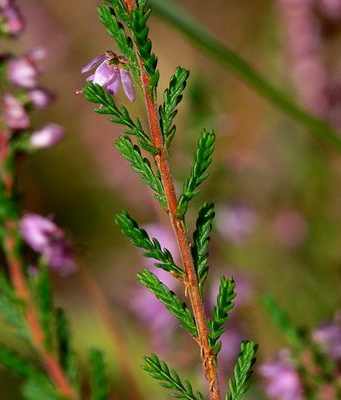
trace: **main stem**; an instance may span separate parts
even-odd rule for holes
[[[39,320],[38,314],[26,281],[22,260],[19,253],[19,245],[17,221],[9,218],[5,223],[4,251],[8,262],[10,278],[17,297],[23,301],[25,305],[25,316],[27,325],[30,331],[33,345],[40,357],[49,376],[59,392],[64,396],[71,399],[76,400],[77,397],[54,354],[48,351],[45,346],[45,336]],[[8,198],[12,198],[14,183],[13,173],[7,170],[5,165],[8,154],[8,138],[7,133],[0,132],[0,177],[4,185],[5,193]]]
[[[181,257],[185,272],[185,288],[190,300],[198,331],[198,341],[200,346],[204,372],[209,384],[210,400],[220,400],[220,393],[216,363],[216,359],[209,344],[208,336],[209,334],[204,307],[201,296],[199,286],[188,239],[185,226],[183,220],[177,217],[177,198],[172,176],[170,170],[167,153],[164,147],[163,138],[159,121],[156,103],[150,90],[149,77],[143,70],[143,66],[141,66],[142,74],[141,78],[144,91],[144,96],[148,117],[150,130],[153,144],[159,153],[154,157],[159,170],[167,201],[169,218],[176,237]]]

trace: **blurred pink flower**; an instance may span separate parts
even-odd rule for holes
[[[50,105],[50,104],[54,98],[53,94],[48,90],[43,88],[36,88],[31,90],[27,93],[30,102],[35,108],[39,109],[43,109]]]
[[[20,87],[28,89],[35,89],[38,85],[38,79],[41,71],[40,64],[41,60],[45,57],[45,50],[38,48],[32,50],[27,54],[23,56],[11,59],[8,63],[8,79],[14,84]]]
[[[336,316],[333,322],[323,325],[319,328],[313,332],[313,339],[322,346],[332,359],[339,361],[341,360],[341,313],[339,312]]]
[[[237,205],[235,206],[228,206],[218,207],[217,212],[217,216],[216,221],[217,229],[223,237],[237,244],[239,244],[245,240],[252,232],[255,227],[257,219],[257,215],[252,209],[242,205]]]
[[[28,115],[23,105],[17,98],[10,94],[6,93],[3,97],[3,117],[6,124],[10,129],[17,130],[25,129],[29,128],[30,124],[30,120]]]
[[[30,138],[30,144],[32,148],[36,149],[40,149],[47,148],[53,146],[62,140],[64,136],[64,130],[59,124],[50,123],[39,130],[34,132],[33,133]]]
[[[286,350],[282,350],[278,355],[277,359],[262,365],[259,369],[261,374],[265,380],[265,390],[270,399],[279,400],[303,400],[303,389],[298,375],[290,359],[290,353]]]
[[[12,1],[8,0],[0,0],[0,26],[4,31],[6,33],[10,35],[16,36],[20,34],[24,30],[25,26],[25,22],[19,10],[15,4],[13,0]]]
[[[76,267],[71,247],[69,242],[65,238],[63,231],[58,227],[49,219],[36,214],[28,213],[23,216],[20,222],[20,232],[25,242],[35,251],[41,254],[44,258],[49,266],[57,271],[62,275],[67,275],[75,271]]]
[[[281,15],[286,32],[287,40],[287,46],[291,59],[291,68],[293,79],[302,102],[310,111],[321,117],[327,117],[329,110],[329,102],[327,94],[328,80],[328,74],[322,58],[322,45],[321,40],[320,25],[314,10],[315,0],[278,0],[280,7]]]
[[[234,321],[231,325],[229,322],[225,331],[221,338],[222,346],[221,350],[218,356],[218,361],[220,366],[222,370],[222,375],[223,373],[222,379],[232,370],[235,361],[240,351],[240,347],[243,337],[240,330]]]
[[[273,222],[273,232],[278,241],[282,244],[290,248],[296,247],[303,243],[306,238],[307,234],[307,224],[302,214],[295,210],[283,210],[276,216]]]
[[[341,18],[341,1],[339,0],[317,0],[320,4],[320,9],[324,16],[330,19],[331,20],[337,20]]]
[[[94,70],[94,74],[90,75],[87,80],[99,85],[103,87],[113,95],[117,94],[121,85],[127,98],[132,102],[135,100],[136,96],[135,90],[133,84],[132,78],[129,71],[124,68],[120,63],[119,58],[109,52],[107,53],[96,57],[80,70],[83,74]]]

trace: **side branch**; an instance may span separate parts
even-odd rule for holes
[[[20,258],[17,254],[17,229],[15,221],[8,221],[6,225],[6,233],[4,243],[4,247],[9,267],[10,278],[18,298],[24,301],[26,308],[26,321],[31,334],[32,342],[34,347],[37,351],[48,374],[59,392],[63,395],[70,399],[78,399],[73,389],[65,375],[58,361],[52,353],[46,350],[44,343],[44,333],[40,324],[37,312],[30,294],[23,271],[23,267]]]
[[[32,343],[39,355],[46,371],[57,389],[61,394],[69,399],[76,400],[77,397],[58,361],[52,353],[47,350],[44,343],[45,339],[45,335],[40,323],[37,311],[27,284],[22,261],[18,251],[19,243],[17,221],[9,219],[4,222],[5,234],[3,247],[9,269],[9,273],[12,284],[18,298],[24,302],[25,306],[25,316],[27,325],[31,334]],[[8,138],[7,132],[0,132],[0,178],[4,187],[4,193],[10,200],[13,196],[14,178],[13,173],[7,169],[6,164],[11,156],[9,153]]]

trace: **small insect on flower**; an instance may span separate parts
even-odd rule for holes
[[[121,86],[127,98],[132,102],[136,99],[136,94],[131,75],[127,68],[127,61],[123,56],[116,55],[113,51],[108,51],[104,54],[96,57],[83,67],[81,71],[83,74],[91,71],[95,72],[86,79],[103,87],[110,93],[116,96]]]

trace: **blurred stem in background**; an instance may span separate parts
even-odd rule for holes
[[[192,17],[181,7],[177,5],[175,1],[169,0],[166,2],[163,0],[150,0],[150,3],[156,13],[183,33],[213,59],[235,74],[251,88],[255,90],[259,95],[266,99],[279,110],[286,114],[294,120],[322,139],[331,142],[337,150],[341,152],[341,139],[338,134],[327,122],[312,115],[288,97],[288,95],[268,81],[262,74],[258,72],[246,61],[239,55],[222,43]]]
[[[113,310],[109,306],[108,301],[103,291],[99,286],[96,280],[88,270],[84,267],[79,269],[79,277],[83,284],[89,296],[94,303],[96,309],[109,333],[112,342],[114,347],[118,365],[120,370],[119,373],[124,379],[129,389],[129,398],[136,400],[145,398],[141,392],[136,378],[134,373],[135,369],[131,362],[131,358],[126,356],[129,352],[128,346],[125,339],[125,336],[122,332],[122,327],[118,327]]]

